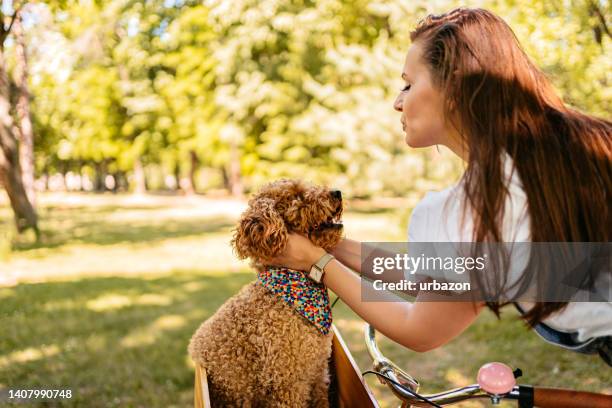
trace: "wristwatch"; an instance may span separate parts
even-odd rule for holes
[[[323,277],[324,271],[324,267],[335,257],[329,253],[325,253],[316,263],[312,265],[308,277],[317,283],[321,283]]]

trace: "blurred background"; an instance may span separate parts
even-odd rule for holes
[[[255,276],[246,263],[237,261],[229,245],[230,234],[250,194],[264,183],[282,177],[295,177],[340,188],[346,200],[345,230],[348,237],[364,241],[404,241],[412,207],[429,190],[441,189],[457,181],[463,165],[445,149],[409,149],[404,143],[399,116],[391,104],[403,85],[400,76],[411,29],[426,15],[464,5],[490,8],[510,24],[528,54],[544,70],[569,105],[608,119],[612,109],[612,6],[609,0],[374,1],[218,0],[203,1],[157,0],[5,1],[1,2],[0,61],[0,388],[71,388],[74,398],[41,406],[100,406],[167,407],[192,405],[193,365],[185,352],[191,334],[217,307]],[[487,311],[464,335],[440,349],[424,354],[412,353],[385,339],[382,350],[422,381],[424,392],[473,383],[479,365],[493,359],[523,368],[526,383],[612,392],[612,372],[596,357],[578,355],[549,345],[527,330],[509,309],[499,321]],[[363,322],[340,301],[334,309],[335,320],[362,370],[370,369],[362,334]],[[367,379],[383,406],[395,406],[397,401],[374,379]]]

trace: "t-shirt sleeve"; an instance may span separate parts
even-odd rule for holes
[[[429,241],[427,234],[428,203],[427,196],[416,205],[412,212],[408,226],[407,242],[425,242]]]
[[[459,228],[448,223],[458,222],[458,217],[456,213],[456,206],[450,206],[445,214],[445,204],[452,191],[448,189],[440,192],[428,192],[425,196],[417,205],[413,211],[408,226],[408,256],[412,258],[425,257],[439,257],[458,256],[452,243],[452,239],[447,231],[454,231]],[[419,268],[418,273],[436,279],[451,281],[462,280],[466,277],[458,277],[454,272],[436,269]],[[416,272],[404,269],[405,279],[410,280],[410,274]]]
[[[430,238],[427,233],[428,231],[427,227],[428,223],[428,197],[430,193],[426,193],[428,194],[417,204],[413,210],[409,221],[407,235],[407,251],[410,256],[414,256],[413,251],[415,247],[411,247],[411,243],[416,242],[428,242]],[[406,280],[411,280],[411,269],[404,269],[404,275]]]

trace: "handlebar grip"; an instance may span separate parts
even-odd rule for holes
[[[612,407],[612,395],[607,395],[588,392],[563,389],[552,388],[534,387],[533,391],[534,399],[534,406],[541,408],[556,408],[560,407],[575,408],[608,408]]]

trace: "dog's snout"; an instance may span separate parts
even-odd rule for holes
[[[339,190],[332,190],[331,192],[331,196],[336,199],[341,200],[342,198],[341,191]]]

